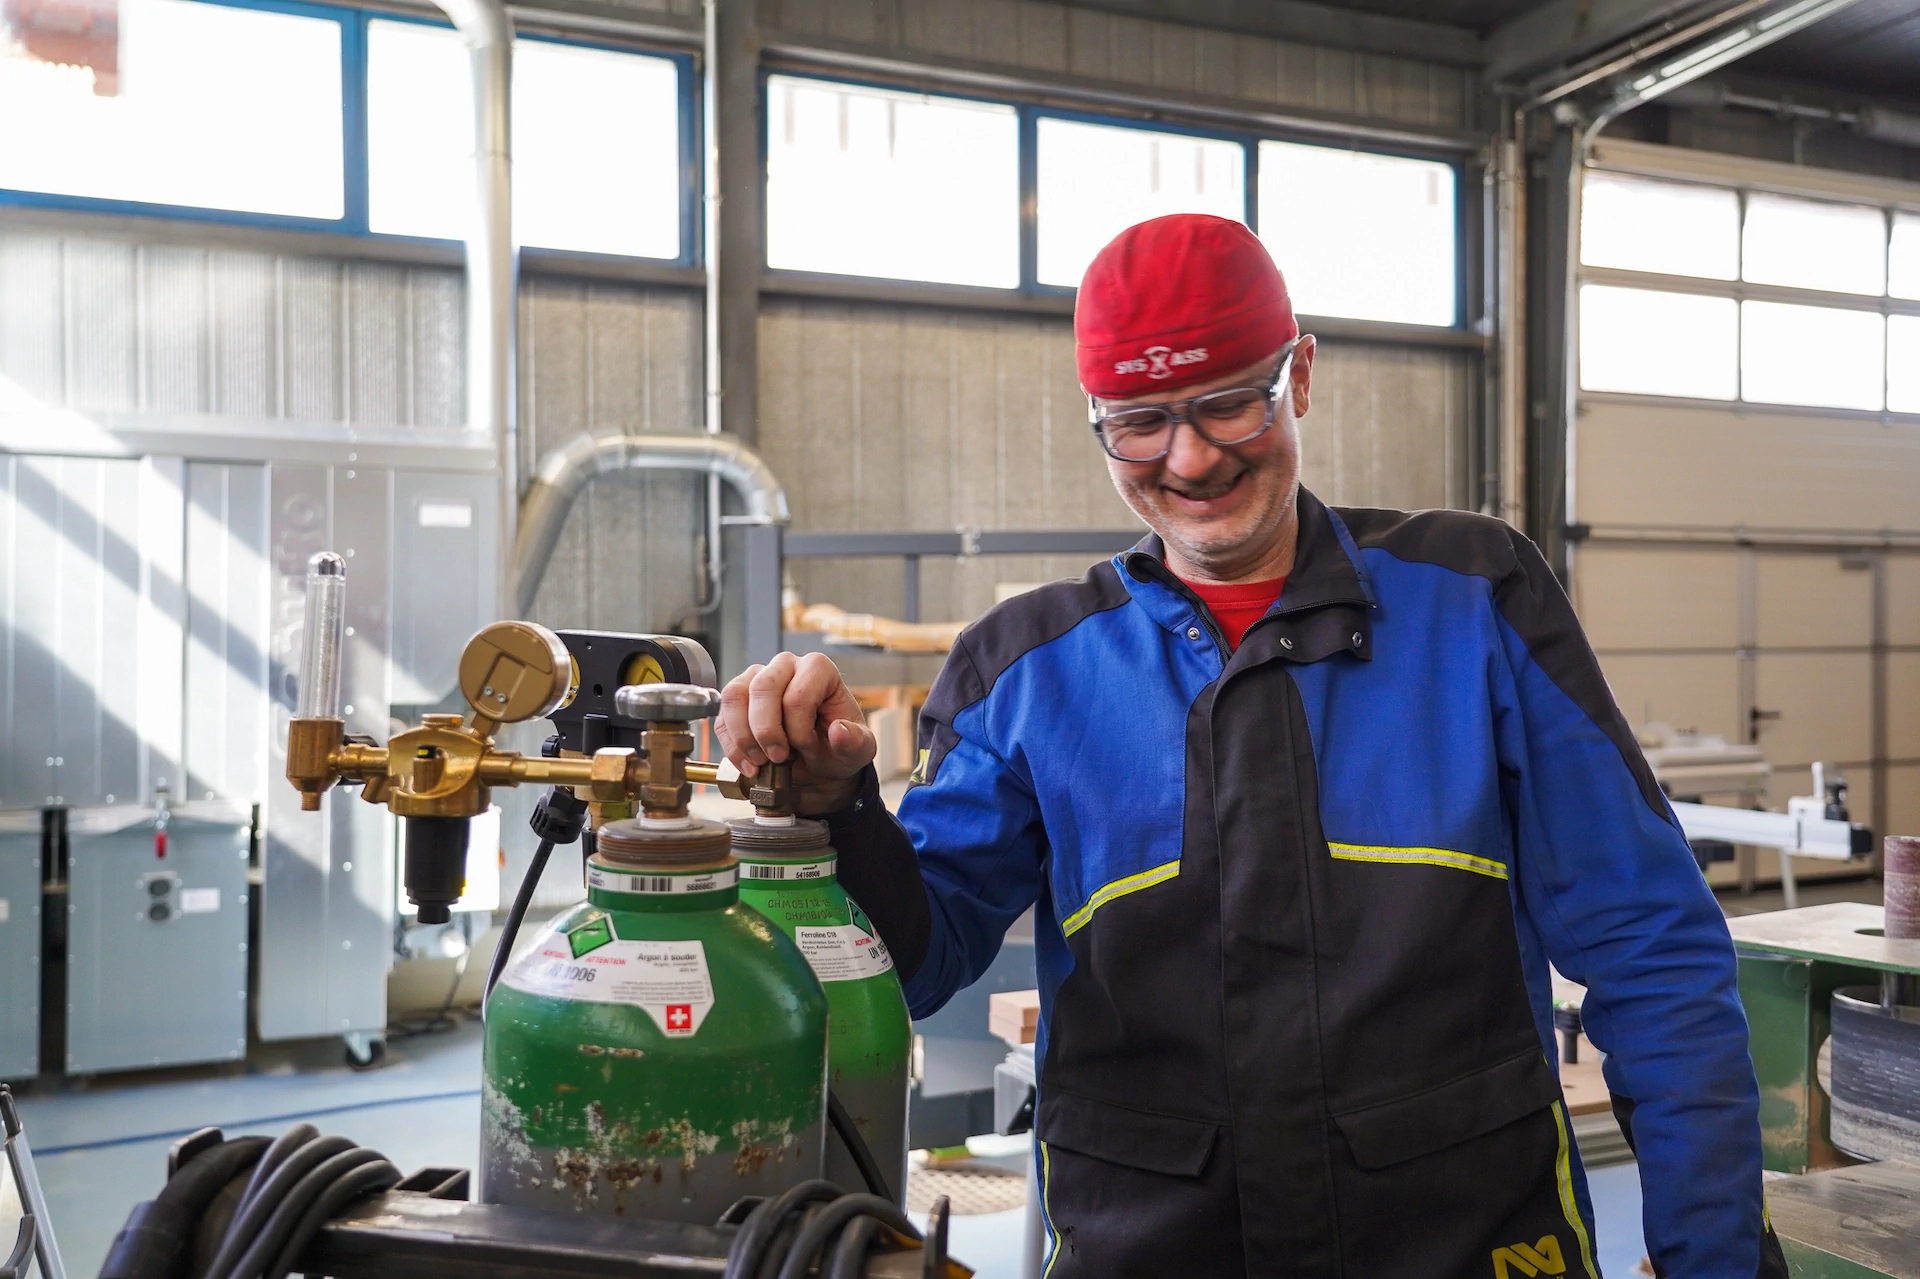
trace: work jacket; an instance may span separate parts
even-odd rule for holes
[[[1763,1218],[1758,1100],[1728,929],[1559,586],[1532,543],[1501,522],[1467,513],[1331,509],[1301,490],[1296,560],[1279,599],[1231,652],[1202,602],[1168,570],[1155,536],[1089,572],[1006,601],[962,632],[924,708],[919,769],[894,821],[872,785],[831,821],[845,885],[867,908],[900,964],[913,1013],[927,1015],[986,969],[1012,921],[1033,906],[1041,1005],[1037,1131],[1050,1279],[1232,1275],[1423,1279],[1597,1276],[1591,1203],[1556,1076],[1549,965],[1588,988],[1583,1014],[1641,1163],[1647,1244],[1662,1274],[1696,1279],[1785,1273]]]

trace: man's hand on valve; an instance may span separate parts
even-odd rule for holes
[[[801,657],[783,651],[766,664],[751,666],[731,680],[723,690],[715,730],[723,750],[743,775],[754,776],[764,764],[792,760],[800,814],[814,816],[832,812],[848,804],[857,792],[859,775],[876,756],[876,741],[836,665],[819,652]]]

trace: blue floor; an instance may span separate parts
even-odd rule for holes
[[[103,1079],[89,1088],[26,1096],[19,1107],[37,1158],[66,1267],[75,1279],[96,1275],[112,1239],[132,1205],[155,1194],[162,1182],[167,1148],[180,1136],[209,1123],[235,1133],[275,1134],[302,1120],[383,1152],[406,1172],[427,1165],[474,1167],[478,1149],[479,1026],[470,1024],[450,1033],[395,1043],[389,1066],[360,1074],[341,1067],[300,1069],[284,1060],[247,1075],[122,1085]],[[1630,1279],[1642,1255],[1638,1171],[1630,1164],[1589,1174],[1598,1222],[1597,1259],[1609,1279]],[[981,1279],[1019,1279],[1024,1210],[952,1219],[951,1253],[975,1267]],[[12,1223],[0,1219],[4,1239],[12,1239]]]

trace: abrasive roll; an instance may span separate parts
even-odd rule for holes
[[[1920,1161],[1920,1008],[1900,1006],[1883,1009],[1877,987],[1849,987],[1834,991],[1831,1008],[1831,1138],[1836,1147],[1859,1158]]]
[[[1892,939],[1920,939],[1920,836],[1886,836],[1883,845],[1883,862],[1885,917],[1885,936]]]

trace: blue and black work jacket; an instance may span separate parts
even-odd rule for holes
[[[894,820],[871,785],[831,821],[845,885],[867,907],[898,961],[915,1015],[926,1015],[984,972],[1013,920],[1034,906],[1041,1010],[1036,1128],[1049,1240],[1048,1278],[1227,1275],[1426,1279],[1560,1275],[1597,1279],[1591,1206],[1556,1076],[1549,965],[1588,988],[1583,1016],[1641,1167],[1648,1247],[1661,1274],[1689,1279],[1785,1274],[1763,1213],[1758,1097],[1728,929],[1557,582],[1532,543],[1501,522],[1467,513],[1330,509],[1302,489],[1297,559],[1278,600],[1231,652],[1206,608],[1164,565],[1159,539],[998,606],[962,632],[924,708],[920,769]]]

